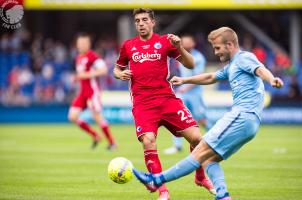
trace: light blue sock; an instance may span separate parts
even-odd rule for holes
[[[183,146],[183,138],[181,137],[177,137],[173,136],[173,142],[175,146],[178,150],[181,150]]]
[[[155,175],[155,181],[157,185],[160,185],[166,182],[169,182],[177,179],[181,177],[189,174],[194,171],[198,168],[200,167],[200,163],[196,160],[190,155],[186,157],[186,158],[179,162],[168,170],[162,172],[161,174]]]
[[[224,197],[228,195],[227,187],[225,182],[224,173],[222,169],[219,164],[220,163],[215,162],[208,164],[206,167],[206,171],[209,177],[213,184],[217,194],[217,197],[220,198]]]

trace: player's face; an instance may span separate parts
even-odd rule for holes
[[[149,14],[147,13],[141,13],[136,15],[135,16],[135,26],[137,31],[141,38],[148,39],[153,31],[153,29],[155,25],[155,20],[150,18]]]
[[[229,49],[229,45],[224,43],[220,37],[216,38],[216,39],[212,41],[212,45],[214,50],[215,55],[218,56],[221,62],[225,62],[229,61],[231,57],[231,53]]]
[[[182,45],[186,50],[190,52],[195,46],[195,43],[192,37],[186,36],[185,36],[181,38],[181,41]]]
[[[91,43],[90,38],[88,37],[79,37],[77,40],[76,44],[77,48],[77,49],[79,52],[81,54],[86,53],[89,49],[90,51]]]

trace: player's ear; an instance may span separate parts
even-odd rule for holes
[[[156,19],[151,19],[151,21],[153,25],[154,27],[156,23],[155,20]]]
[[[233,47],[235,45],[231,42],[226,42],[226,47],[229,49]]]

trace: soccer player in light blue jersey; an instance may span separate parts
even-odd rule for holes
[[[215,55],[219,57],[221,62],[226,63],[224,67],[216,72],[212,73],[206,73],[186,78],[174,77],[170,81],[175,85],[179,85],[188,83],[193,84],[205,85],[214,83],[223,80],[229,80],[233,95],[233,103],[232,110],[224,115],[203,137],[201,141],[190,155],[169,169],[159,174],[143,173],[135,169],[133,171],[136,176],[151,192],[156,191],[161,184],[175,180],[192,172],[197,168],[201,166],[205,169],[215,188],[216,194],[215,200],[231,200],[225,181],[224,174],[219,162],[228,158],[237,151],[245,144],[255,137],[261,121],[260,116],[263,109],[264,99],[264,89],[263,80],[267,82],[273,87],[279,88],[283,86],[283,82],[279,77],[274,77],[270,71],[264,67],[262,63],[258,61],[255,55],[249,52],[241,51],[239,48],[237,35],[231,28],[223,27],[211,32],[208,36],[208,40],[212,44]]]
[[[210,128],[212,123],[207,119],[206,112],[206,106],[205,106],[202,93],[203,93],[203,89],[201,85],[188,84],[180,86],[176,89],[176,93],[177,97],[181,98],[187,107],[191,112],[195,120],[207,130]],[[180,76],[183,77],[188,77],[203,73],[206,64],[206,60],[203,54],[198,51],[195,47],[196,44],[194,38],[190,35],[183,35],[181,38],[181,42],[184,48],[193,56],[194,62],[194,69],[188,69],[181,64],[180,64],[179,68]],[[173,154],[181,151],[183,147],[183,138],[173,136],[173,146],[164,150],[164,154]]]

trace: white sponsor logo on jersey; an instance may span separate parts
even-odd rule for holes
[[[81,72],[85,71],[86,67],[87,62],[88,64],[88,59],[89,58],[85,57],[81,59],[80,60],[77,64],[76,69],[77,72]]]
[[[80,64],[86,65],[88,63],[88,59],[89,58],[85,57],[83,58],[82,58],[80,62],[82,63]]]
[[[161,58],[161,54],[157,53],[151,54],[147,52],[148,53],[143,53],[135,52],[132,56],[133,61],[135,62],[139,62],[141,63],[145,61],[153,61],[160,60]]]
[[[149,45],[143,45],[142,47],[143,49],[147,49],[151,46]]]
[[[85,65],[81,64],[79,64],[76,66],[76,70],[77,72],[81,72],[85,71],[85,67],[86,69]]]

